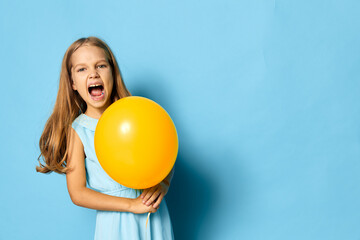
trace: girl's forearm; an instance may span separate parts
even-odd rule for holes
[[[132,203],[132,199],[120,197],[112,196],[98,192],[94,190],[93,190],[86,187],[79,189],[74,197],[72,197],[72,200],[75,205],[87,208],[98,210],[108,211],[131,212]]]

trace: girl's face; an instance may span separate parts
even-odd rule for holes
[[[111,103],[110,97],[114,82],[111,68],[106,57],[104,50],[95,46],[84,45],[78,48],[72,55],[70,60],[72,64],[71,75],[73,81],[72,86],[73,90],[76,90],[82,98],[87,104],[87,114],[94,117],[99,117]]]

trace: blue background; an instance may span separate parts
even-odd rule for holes
[[[1,96],[0,177],[0,239],[93,239],[96,211],[74,206],[67,192],[65,177],[55,174],[45,175],[34,172],[39,152],[38,141],[55,102],[62,58],[68,46],[80,37],[97,36],[106,41],[116,55],[126,84],[131,93],[155,100],[169,112],[177,127],[180,145],[175,174],[167,200],[176,239],[277,239],[360,239],[360,162],[360,14],[360,2],[343,0],[279,1],[254,0],[190,1],[19,1],[1,0],[0,5]]]

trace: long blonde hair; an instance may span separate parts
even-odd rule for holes
[[[103,49],[111,67],[114,78],[114,83],[112,92],[110,96],[111,102],[112,103],[126,96],[131,96],[123,81],[120,70],[114,55],[108,45],[103,41],[96,37],[90,37],[86,38],[81,38],[70,45],[63,58],[60,76],[59,88],[54,108],[52,113],[46,123],[42,134],[39,141],[39,145],[41,153],[38,158],[40,166],[36,166],[36,172],[46,173],[55,172],[62,174],[66,174],[67,170],[68,146],[69,146],[71,125],[75,118],[86,111],[86,104],[77,91],[72,89],[71,68],[71,56],[81,46],[86,45],[99,47]],[[44,163],[40,162],[42,157]]]

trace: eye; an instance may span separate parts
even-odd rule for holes
[[[97,66],[100,68],[105,68],[107,66],[104,64]]]
[[[77,70],[77,72],[81,72],[85,70],[85,68],[81,68]]]

